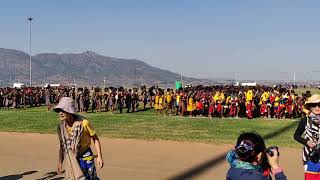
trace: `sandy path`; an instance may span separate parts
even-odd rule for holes
[[[197,143],[189,143],[166,141],[148,141],[127,139],[119,139],[101,138],[105,167],[97,172],[102,180],[106,179],[119,180],[134,180],[167,179],[180,172],[204,162],[217,156],[231,148],[231,146],[220,146]],[[8,133],[0,132],[0,141],[1,147],[0,162],[0,179],[53,179],[57,180],[63,178],[55,175],[57,160],[57,149],[58,145],[57,136],[53,135],[12,133]],[[281,164],[287,176],[291,180],[299,180],[303,179],[303,171],[300,159],[300,149],[281,148]],[[193,179],[225,179],[225,175],[228,168],[227,164],[224,162],[220,164]],[[21,173],[29,172],[32,174],[21,175]]]

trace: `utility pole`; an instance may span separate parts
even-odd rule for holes
[[[32,64],[31,49],[31,34],[32,36],[31,30],[31,26],[33,18],[32,17],[28,17],[27,19],[29,22],[29,34],[30,32],[29,37],[29,84],[31,88],[32,85]]]
[[[134,82],[134,86],[137,86],[137,67],[135,67],[134,76],[134,80],[135,78]]]
[[[294,89],[296,85],[296,72],[294,72]]]
[[[236,71],[235,76],[235,82],[238,82],[238,73]]]
[[[73,82],[75,89],[77,85],[76,82],[76,76],[74,74],[74,81],[73,79],[74,84]]]

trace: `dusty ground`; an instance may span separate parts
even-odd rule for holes
[[[232,146],[220,146],[197,143],[187,143],[167,141],[149,141],[126,139],[119,139],[101,138],[105,165],[104,169],[97,171],[102,180],[106,179],[119,180],[140,180],[167,179],[188,169],[196,166],[226,152]],[[12,133],[4,133],[0,132],[0,142],[1,146],[0,155],[0,180],[8,179],[12,180],[21,179],[28,179],[32,180],[39,179],[63,179],[55,173],[57,161],[57,154],[58,141],[55,135],[32,134]],[[303,170],[300,159],[300,149],[280,148],[281,154],[281,166],[285,169],[285,173],[290,180],[299,180],[303,179]],[[224,161],[199,176],[192,178],[204,180],[208,179],[223,180],[229,166]]]

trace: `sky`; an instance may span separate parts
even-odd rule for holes
[[[0,29],[0,47],[21,50],[29,53],[29,23],[26,18],[30,16],[34,18],[32,22],[32,54],[49,52],[56,53],[79,53],[90,50],[105,56],[134,59],[139,59],[153,66],[169,70],[186,76],[198,78],[234,78],[238,80],[250,79],[255,80],[285,80],[292,81],[295,73],[297,80],[320,80],[320,65],[319,61],[320,39],[320,1],[282,0],[259,1],[255,0],[163,0],[159,1],[143,0],[111,0],[30,0],[26,1],[16,0],[2,0],[0,7],[1,24]]]

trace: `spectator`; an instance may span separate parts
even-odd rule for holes
[[[77,115],[75,110],[74,101],[72,98],[67,97],[63,97],[58,104],[53,110],[59,114],[60,122],[57,129],[58,134],[60,143],[59,154],[59,158],[57,171],[59,174],[62,173],[62,164],[65,159],[65,163],[66,179],[98,179],[95,166],[93,159],[94,159],[93,153],[90,146],[92,141],[94,144],[97,154],[97,161],[98,168],[102,168],[104,163],[102,157],[101,149],[101,145],[98,137],[95,131],[88,120],[83,117]]]
[[[270,175],[267,167],[270,166],[272,174],[274,175],[276,180],[285,180],[287,179],[282,170],[279,166],[279,161],[278,150],[274,149],[270,150],[273,152],[273,156],[270,156],[269,153],[266,153],[266,147],[263,138],[259,134],[253,133],[244,133],[239,136],[234,150],[229,152],[226,158],[229,163],[231,167],[228,171],[226,178],[228,180],[270,180]],[[263,157],[267,156],[268,161],[268,165]]]
[[[311,152],[313,152],[318,144],[319,144],[319,134],[320,128],[319,130],[320,120],[320,95],[316,94],[315,94],[310,97],[304,106],[310,113],[304,118],[302,118],[295,132],[294,137],[295,140],[300,143],[304,146],[303,149],[302,158],[304,166],[305,172],[305,179],[308,180],[320,179],[320,163],[319,158],[320,160],[320,154],[317,154],[317,158],[315,159],[310,156]]]

